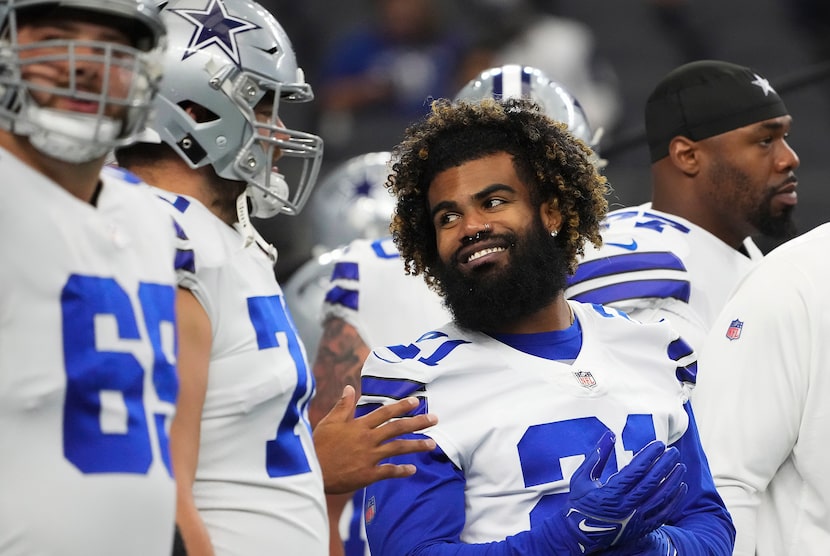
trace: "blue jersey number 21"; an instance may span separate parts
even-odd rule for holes
[[[66,396],[64,405],[63,443],[65,457],[84,473],[147,473],[153,461],[153,452],[144,399],[145,369],[134,353],[124,348],[107,350],[100,346],[102,332],[98,324],[101,318],[114,322],[118,342],[126,346],[134,342],[137,347],[149,341],[152,346],[152,380],[158,398],[172,406],[176,400],[178,385],[172,353],[165,352],[162,340],[162,327],[166,323],[175,343],[175,289],[169,285],[143,283],[139,285],[138,296],[147,333],[142,336],[132,301],[123,288],[112,278],[72,275],[62,290],[61,300],[66,378]],[[166,427],[168,414],[153,414],[160,457],[172,476]],[[114,410],[103,401],[108,394],[122,409],[118,412],[119,431],[104,430],[104,415]]]
[[[256,332],[259,350],[279,347],[281,340],[285,342],[297,370],[297,383],[284,415],[278,426],[276,438],[267,442],[266,449],[266,468],[270,477],[282,477],[310,472],[310,465],[301,441],[295,430],[299,423],[311,429],[304,416],[313,386],[295,329],[284,307],[280,296],[249,297],[248,304],[250,318]]]

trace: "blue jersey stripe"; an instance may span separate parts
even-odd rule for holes
[[[174,264],[174,267],[177,271],[183,269],[192,273],[195,273],[195,259],[194,252],[191,250],[176,249]]]
[[[333,286],[326,294],[325,299],[325,303],[336,305],[340,305],[357,312],[358,308],[359,295],[358,291],[344,288],[337,286]]]
[[[173,219],[173,223],[177,238],[183,240],[187,240],[188,238],[185,232],[181,226],[174,220]]]
[[[417,392],[423,391],[424,387],[424,383],[411,380],[402,380],[370,376],[363,376],[361,380],[361,385],[362,395],[367,396],[379,396],[400,399],[410,396]]]
[[[689,281],[673,280],[637,280],[615,284],[587,291],[570,297],[577,301],[598,304],[609,304],[630,299],[651,298],[674,298],[688,303],[690,295],[690,285]]]
[[[358,418],[363,416],[383,406],[381,403],[365,403],[358,405],[355,411],[355,417]],[[403,415],[403,417],[413,417],[419,415],[423,415],[427,413],[427,406],[426,401],[422,398],[418,398],[419,402],[416,407]]]
[[[606,257],[581,263],[578,267],[576,272],[569,280],[568,285],[571,286],[592,279],[638,271],[653,270],[670,270],[685,271],[686,269],[681,260],[671,252],[635,252]]]
[[[358,264],[353,262],[337,262],[334,267],[331,279],[334,280],[341,279],[359,281],[359,271]]]
[[[681,382],[696,384],[696,378],[698,367],[696,360],[694,363],[686,366],[681,366],[677,367],[676,372],[676,378]]]

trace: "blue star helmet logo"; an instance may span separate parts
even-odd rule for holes
[[[367,176],[362,181],[355,184],[354,189],[354,197],[369,197],[372,189],[372,184],[369,180]]]
[[[174,9],[170,10],[193,24],[195,28],[182,60],[186,59],[199,51],[214,45],[221,49],[237,66],[241,66],[239,50],[237,42],[237,35],[243,32],[261,28],[246,20],[230,15],[224,3],[220,0],[210,0],[205,10],[191,9]]]

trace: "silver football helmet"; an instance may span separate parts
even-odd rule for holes
[[[595,150],[599,139],[594,133],[580,104],[562,85],[552,80],[537,68],[515,64],[507,64],[486,69],[464,86],[456,95],[455,100],[475,101],[490,97],[497,98],[527,98],[539,104],[551,119],[566,124],[570,133]]]
[[[389,228],[396,201],[384,186],[391,169],[391,152],[373,152],[356,156],[338,165],[326,175],[317,188],[309,204],[312,226],[312,240],[317,252],[327,249],[333,249],[346,244],[355,239],[384,237],[390,234]]]
[[[0,127],[18,135],[27,136],[32,145],[45,154],[70,163],[83,163],[103,156],[111,149],[131,142],[143,130],[160,77],[161,58],[165,42],[165,29],[155,5],[149,0],[3,0],[0,4]],[[20,32],[23,26],[43,19],[47,20],[74,19],[113,27],[125,32],[132,42],[129,46],[106,41],[86,41],[71,39],[49,39],[20,43]],[[67,98],[85,109],[78,111],[54,108],[49,105]]]
[[[251,0],[172,0],[165,5],[161,13],[169,34],[169,46],[165,60],[164,74],[156,104],[156,115],[149,126],[193,168],[211,165],[218,176],[229,180],[246,182],[252,217],[268,218],[280,213],[294,215],[300,212],[312,190],[322,161],[323,140],[315,135],[287,128],[278,116],[281,102],[306,102],[313,99],[313,93],[297,63],[290,39],[275,18],[263,7]],[[203,115],[198,122],[189,112],[193,108]],[[282,170],[296,162],[293,173]]]

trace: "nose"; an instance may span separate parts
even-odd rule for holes
[[[484,222],[479,224],[472,223],[467,223],[464,228],[464,235],[461,239],[462,244],[465,245],[479,241],[492,231],[489,223]]]
[[[102,70],[102,59],[106,57],[101,48],[86,44],[74,44],[71,51],[70,61],[72,62],[71,71],[76,77],[87,78],[98,76]]]
[[[779,164],[783,172],[791,171],[797,169],[800,165],[800,159],[794,149],[785,140],[784,145],[784,151]]]

